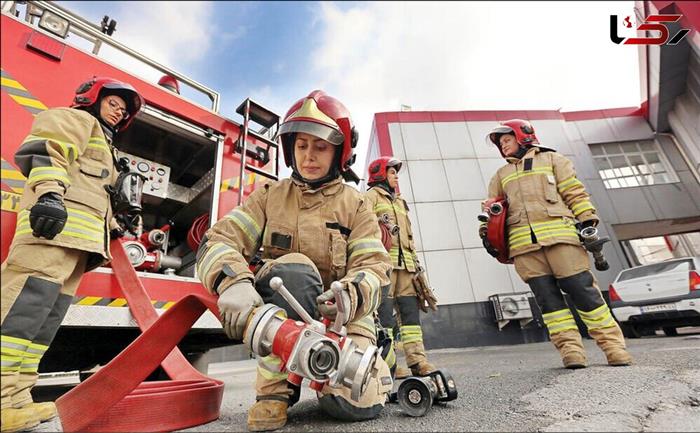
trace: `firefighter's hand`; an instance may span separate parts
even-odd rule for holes
[[[62,231],[67,220],[67,211],[59,194],[50,192],[42,195],[32,207],[30,211],[29,219],[32,230],[35,237],[44,237],[49,240],[53,238]]]
[[[225,333],[230,339],[237,340],[242,340],[247,322],[249,317],[255,308],[263,305],[263,300],[256,290],[252,282],[248,280],[243,280],[235,283],[224,290],[220,295],[217,304],[220,311],[220,317]]]
[[[499,256],[499,251],[490,244],[487,237],[483,237],[482,239],[482,243],[487,252],[493,257],[496,258]]]
[[[317,297],[316,300],[317,306],[319,311],[322,316],[331,320],[335,320],[338,312],[338,305],[336,304],[335,293],[331,290],[327,290]],[[344,317],[343,324],[346,324],[350,319],[349,314],[351,306],[351,301],[350,296],[346,289],[340,291],[341,295],[342,309],[345,313],[346,317]]]
[[[590,227],[596,227],[598,223],[598,219],[590,219],[580,222],[576,223],[576,227],[578,231],[579,232],[580,232],[584,229]]]

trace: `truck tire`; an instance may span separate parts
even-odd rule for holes
[[[620,326],[624,336],[627,338],[631,338],[632,339],[636,338],[640,338],[642,334],[638,328],[634,325],[629,323],[620,323]]]

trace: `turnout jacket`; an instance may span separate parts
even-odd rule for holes
[[[508,210],[506,222],[510,258],[539,249],[543,246],[565,243],[576,245],[580,243],[575,225],[576,221],[598,220],[595,209],[583,184],[576,176],[573,164],[569,159],[557,152],[550,149],[532,146],[521,159],[507,157],[508,164],[500,168],[490,181],[488,192],[489,198],[504,197],[508,199]]]
[[[411,226],[411,222],[408,215],[409,208],[405,200],[398,194],[393,194],[378,186],[374,186],[367,191],[365,196],[378,219],[384,214],[388,215],[390,225],[396,225],[400,228],[398,234],[392,234],[392,246],[389,252],[394,269],[405,269],[410,272],[416,272],[417,258],[416,251]]]
[[[322,278],[325,290],[329,290],[331,282],[338,280],[355,288],[348,291],[351,299],[350,322],[373,317],[380,301],[381,288],[390,284],[391,261],[380,240],[380,230],[375,215],[359,191],[342,183],[340,176],[314,190],[304,183],[291,178],[267,184],[253,192],[245,202],[231,211],[208,230],[197,254],[197,273],[205,287],[213,293],[220,293],[239,280],[246,279],[254,281],[254,276],[247,264],[262,247],[262,259],[273,259],[292,252],[304,254],[314,262]],[[374,338],[373,330],[369,335]]]
[[[118,175],[115,151],[97,119],[86,111],[69,108],[55,108],[38,113],[32,125],[31,131],[15,154],[14,160],[18,168],[27,179],[22,197],[13,244],[47,244],[72,248],[93,253],[87,264],[89,269],[111,259],[109,251],[109,225],[112,215],[110,196],[104,187],[115,183]],[[57,193],[62,197],[68,216],[64,229],[52,240],[34,237],[29,223],[29,211],[40,196],[49,192]]]

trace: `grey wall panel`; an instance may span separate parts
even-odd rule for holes
[[[481,210],[481,200],[473,200],[471,201],[454,201],[453,204],[455,209],[458,227],[463,248],[473,248],[482,247],[482,242],[478,235],[478,229],[479,223],[476,218]]]
[[[674,170],[676,172],[689,170],[688,164],[685,162],[672,139],[666,136],[660,136],[658,140],[659,146]]]
[[[406,160],[406,155],[405,153],[403,139],[401,131],[401,125],[398,123],[389,123],[388,126],[391,143],[393,152],[396,157],[402,160]]]
[[[415,201],[418,202],[426,202],[447,201],[451,198],[442,160],[433,160],[431,161],[407,161],[411,177],[411,185]]]
[[[678,175],[680,180],[685,187],[688,193],[696,207],[700,208],[700,185],[692,174],[688,170],[683,172],[679,172]]]
[[[549,120],[535,120],[531,121],[540,144],[545,147],[551,148],[565,155],[572,155],[574,152],[566,133],[563,127],[564,121],[551,119]]]
[[[507,265],[508,271],[513,287],[513,292],[517,292],[530,291],[529,287],[520,277],[517,273],[513,265]]]
[[[438,140],[438,143],[442,157],[446,159],[465,158],[471,158],[475,157],[474,147],[467,129],[466,122],[435,122],[434,125]]]
[[[645,118],[637,116],[631,116],[627,117],[616,117],[610,119],[616,136],[618,141],[642,140],[653,139],[654,133]]]
[[[700,210],[682,183],[675,183],[671,184],[665,184],[646,187],[654,201],[658,204],[661,212],[658,219],[665,219],[689,217],[700,215]]]
[[[399,173],[399,189],[402,197],[409,203],[413,203],[415,200],[412,187],[412,184],[414,181],[411,176],[410,168],[408,163],[404,162]]]
[[[594,143],[612,142],[617,140],[617,137],[612,127],[612,124],[606,119],[597,119],[593,120],[574,121],[585,142],[589,144]]]
[[[608,190],[608,194],[611,200],[615,212],[619,219],[619,222],[636,222],[652,220],[657,218],[643,193],[638,186],[631,188],[624,188]]]
[[[409,204],[409,213],[408,215],[411,222],[411,229],[413,234],[413,238],[417,251],[423,251],[422,235],[420,223],[417,213],[415,204]]]
[[[588,179],[593,179],[597,180],[601,178],[596,167],[595,162],[591,156],[576,156],[568,156],[574,164],[575,170],[578,178],[586,183]],[[587,147],[584,143],[579,144]]]
[[[543,324],[539,310],[534,306],[535,319],[522,329],[517,321],[511,321],[503,329],[499,330],[496,322],[492,304],[487,301],[467,304],[441,305],[437,312],[431,312],[427,314],[421,314],[422,329],[426,348],[433,349],[456,347],[464,347],[506,345],[548,341],[547,331]],[[557,356],[553,350],[552,356]]]
[[[498,262],[492,257],[482,248],[475,248],[473,249],[465,249],[464,252],[469,268],[473,292],[477,301],[487,301],[489,296],[498,293],[513,293],[513,285],[508,270],[508,266]]]
[[[617,214],[611,198],[608,191],[605,187],[602,180],[586,180],[585,185],[600,218],[612,224],[620,223],[620,219]]]
[[[434,127],[432,122],[423,122],[419,123],[400,123],[406,156],[407,160],[416,160],[439,159],[441,158],[437,142],[437,138]]]
[[[422,250],[426,251],[452,249],[458,249],[462,248],[459,232],[455,215],[454,208],[451,202],[440,202],[436,203],[416,203],[415,207],[417,211],[417,215],[420,226],[422,242]]]
[[[486,195],[486,190],[477,159],[453,159],[451,160],[444,160],[444,164],[452,200],[460,200],[483,199]]]
[[[499,156],[498,158],[487,158],[479,159],[479,165],[482,175],[482,179],[484,180],[484,184],[488,193],[488,187],[492,177],[495,175],[499,168],[507,164],[505,160]]]
[[[451,304],[469,302],[474,302],[474,295],[464,255],[461,250],[449,250],[445,251],[433,251],[424,252],[425,259],[427,264],[430,268],[429,276],[431,285],[435,291],[440,304]]]
[[[478,121],[476,122],[467,122],[467,126],[471,140],[474,146],[474,150],[477,157],[482,158],[482,157],[489,158],[500,158],[500,154],[496,146],[491,143],[486,141],[486,134],[492,129],[500,124],[496,121]]]

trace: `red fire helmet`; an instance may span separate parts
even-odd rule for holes
[[[505,157],[500,149],[500,144],[499,140],[501,135],[510,133],[514,134],[517,142],[523,146],[529,146],[539,144],[539,142],[535,134],[534,128],[530,122],[520,119],[512,119],[506,121],[500,122],[500,126],[494,128],[488,133],[488,137],[492,143],[496,145],[501,155]]]
[[[127,115],[115,126],[115,130],[123,130],[127,128],[141,109],[144,103],[143,99],[137,91],[130,85],[109,77],[93,77],[93,78],[81,84],[76,91],[71,108],[81,107],[90,107],[99,102],[102,97],[109,95],[118,95],[126,102]]]
[[[390,167],[394,167],[398,173],[403,165],[401,160],[391,157],[381,157],[369,163],[368,172],[368,180],[367,182],[370,186],[387,180],[387,171]]]
[[[307,133],[327,141],[336,146],[342,146],[342,150],[338,168],[341,173],[350,172],[350,166],[355,162],[355,155],[353,149],[357,146],[358,136],[348,110],[340,101],[320,90],[315,90],[307,96],[294,103],[285,116],[278,133],[278,137],[281,137],[285,163],[288,168],[292,165],[293,157],[293,134],[300,132]]]
[[[166,88],[171,91],[177,94],[180,94],[179,84],[177,80],[173,77],[169,75],[165,75],[159,79],[158,84],[159,85]]]

